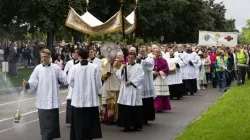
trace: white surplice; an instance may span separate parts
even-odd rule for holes
[[[71,68],[75,65],[74,63],[74,59],[69,61],[68,61],[65,66],[64,71],[68,76],[69,77],[70,76],[70,72],[69,72]],[[72,87],[70,86],[68,86],[68,92],[67,99],[72,99]]]
[[[155,88],[154,90],[153,76],[154,60],[153,58],[148,57],[146,58],[141,60],[141,65],[144,72],[144,76],[143,83],[141,91],[142,98],[145,98],[156,97]]]
[[[89,63],[86,65],[82,65],[80,64],[74,65],[70,71],[70,77],[68,78],[69,82],[68,80],[69,85],[73,87],[72,100],[71,104],[72,106],[80,108],[85,107],[95,107],[99,106],[99,99],[98,94],[101,94],[102,92],[102,88],[100,74],[95,64]]]
[[[58,65],[51,63],[50,66],[43,66],[43,64],[39,64],[39,65],[35,67],[34,71],[32,73],[28,82],[30,87],[30,89],[28,89],[28,92],[32,92],[33,90],[37,89],[36,98],[36,107],[40,109],[50,109],[59,108],[61,104],[60,95],[59,85],[58,81],[65,83],[67,83],[67,77],[66,75],[61,69]]]
[[[95,64],[100,72],[101,66],[101,60],[99,58],[95,58],[95,59],[90,62],[94,64]]]
[[[181,61],[180,57],[176,56],[173,58],[168,57],[167,60],[168,63],[172,63],[179,64],[180,68],[176,68],[176,72],[173,74],[169,74],[167,77],[167,84],[170,85],[181,84],[183,83],[182,78],[182,70],[184,66],[184,64],[182,60]]]
[[[143,105],[142,102],[141,90],[143,82],[144,74],[144,72],[140,64],[134,64],[133,66],[131,65],[127,65],[127,75],[128,81],[132,82],[136,87],[135,87],[132,85],[131,85],[127,87],[125,85],[125,76],[124,71],[122,75],[123,66],[120,70],[117,71],[117,76],[122,80],[121,84],[120,93],[118,101],[119,104],[130,106],[141,106]]]
[[[193,52],[191,53],[187,53],[185,52],[181,55],[180,56],[182,59],[184,63],[183,74],[183,79],[185,80],[192,79],[196,79],[197,77],[197,70],[201,64],[201,62],[200,58],[197,53]],[[193,64],[193,66],[192,66],[189,64],[190,60]]]

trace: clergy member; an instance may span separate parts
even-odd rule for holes
[[[183,54],[182,57],[184,63],[183,72],[183,81],[185,93],[191,92],[190,93],[191,95],[195,95],[193,94],[197,92],[197,76],[196,71],[199,66],[200,66],[201,62],[201,61],[197,53],[192,51],[192,49],[190,45],[187,45],[186,50]]]
[[[142,46],[140,49],[141,61],[141,65],[144,72],[144,76],[143,83],[141,91],[143,106],[143,112],[144,110],[143,117],[144,123],[147,124],[149,120],[150,121],[156,120],[155,119],[154,100],[154,99],[156,96],[156,95],[153,82],[153,77],[154,59],[149,57],[148,56],[148,50],[147,46]]]
[[[23,84],[24,88],[28,89],[28,92],[31,92],[36,89],[37,90],[36,97],[36,106],[38,109],[38,113],[40,128],[40,133],[42,137],[42,140],[52,140],[56,138],[60,138],[59,114],[59,108],[61,104],[60,95],[59,85],[58,81],[65,83],[67,83],[67,77],[65,73],[63,72],[59,66],[50,62],[51,54],[51,52],[47,49],[42,49],[40,53],[41,57],[42,63],[35,67],[34,71],[32,73],[28,82],[24,80],[23,79]]]
[[[119,99],[118,98],[119,110],[118,116],[119,122],[119,126],[123,126],[124,128],[123,132],[134,131],[140,131],[142,128],[142,116],[143,114],[141,113],[142,109],[142,103],[141,90],[143,82],[144,76],[144,72],[140,64],[136,64],[135,61],[137,56],[135,52],[130,52],[129,55],[129,61],[128,65],[124,64],[122,68],[118,71],[117,72],[117,76],[122,80],[121,85]],[[127,78],[125,77],[124,70],[127,69]]]
[[[102,80],[104,81],[103,86],[102,104],[104,109],[104,121],[107,125],[112,124],[117,122],[118,116],[118,110],[117,99],[118,99],[121,82],[116,75],[117,70],[119,70],[121,66],[122,62],[122,59],[110,58],[112,57],[108,58],[105,58],[101,60],[101,72]]]
[[[92,47],[90,47],[89,50],[89,62],[95,64],[97,67],[99,71],[101,67],[101,61],[98,57],[97,59],[95,55],[96,55],[96,52],[94,48]]]
[[[67,104],[66,109],[66,124],[69,125],[71,124],[72,112],[71,102],[72,96],[72,87],[70,86],[68,86]],[[75,49],[73,55],[73,59],[67,62],[65,66],[64,71],[68,76],[69,78],[69,75],[68,75],[71,68],[75,65],[79,63],[78,58],[78,49]]]
[[[170,106],[169,95],[170,95],[168,86],[166,78],[168,76],[169,72],[168,64],[166,60],[161,56],[161,52],[159,48],[160,47],[158,47],[154,49],[154,57],[155,55],[154,62],[154,67],[153,71],[154,81],[154,85],[157,97],[156,97],[154,102],[155,108],[156,111],[159,112],[166,110],[171,110],[171,104]]]
[[[179,101],[182,96],[183,90],[182,92],[183,87],[182,80],[182,71],[181,71],[184,65],[182,60],[178,56],[174,56],[174,51],[171,47],[171,49],[169,49],[169,58],[166,58],[169,66],[169,75],[167,77],[167,83],[169,87],[170,94],[170,98],[173,99],[175,96],[177,99]]]
[[[90,140],[100,138],[102,138],[102,134],[101,129],[99,115],[99,99],[98,94],[102,93],[101,79],[99,71],[96,65],[88,62],[88,55],[89,55],[88,51],[80,48],[78,52],[80,64],[76,65],[70,70],[70,76],[68,80],[69,85],[73,87],[72,100],[72,118],[70,138],[72,140]]]

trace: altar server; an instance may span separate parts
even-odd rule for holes
[[[152,121],[155,120],[154,100],[154,99],[156,96],[156,95],[153,82],[153,77],[154,59],[149,57],[148,56],[148,51],[147,46],[142,46],[140,49],[141,61],[141,65],[144,72],[144,76],[142,88],[141,92],[143,105],[143,112],[144,123],[148,124],[148,121]]]
[[[174,56],[174,51],[171,47],[171,49],[169,49],[169,58],[167,58],[167,60],[169,67],[169,75],[167,77],[167,83],[169,87],[170,94],[170,98],[173,99],[175,96],[179,101],[182,96],[183,90],[182,73],[182,69],[184,65],[182,60],[178,56]]]
[[[142,108],[142,103],[141,90],[143,82],[144,76],[144,72],[140,64],[135,64],[136,56],[137,58],[136,53],[130,51],[129,56],[129,61],[128,65],[124,64],[121,69],[117,72],[117,76],[122,80],[121,84],[120,93],[118,100],[119,108],[118,119],[119,125],[124,127],[124,132],[127,132],[132,130],[137,131],[142,129],[142,112],[141,114]],[[127,69],[127,81],[126,81],[124,69]]]
[[[97,67],[99,71],[101,67],[101,61],[98,57],[97,59],[95,55],[96,55],[96,52],[94,48],[92,47],[90,47],[89,50],[89,62],[95,64]]]
[[[97,66],[93,64],[88,62],[88,51],[80,48],[78,52],[80,64],[78,65],[74,65],[70,71],[70,75],[68,83],[73,87],[72,100],[72,118],[70,138],[72,140],[88,140],[93,139],[102,138],[102,134],[100,125],[99,112],[99,99],[98,94],[102,93],[102,88],[100,74]]]
[[[68,86],[67,104],[66,109],[66,124],[71,124],[72,112],[71,102],[72,96],[72,87],[70,86]],[[68,76],[69,78],[69,75],[68,75],[71,68],[75,65],[79,63],[78,58],[78,49],[76,49],[74,50],[73,59],[67,62],[65,66],[64,71]]]
[[[55,138],[60,138],[59,114],[59,108],[61,104],[60,95],[59,85],[58,81],[65,83],[67,83],[67,77],[65,73],[63,72],[59,66],[50,62],[51,53],[48,49],[44,49],[40,51],[41,56],[42,64],[39,65],[35,67],[34,71],[32,73],[28,82],[24,80],[23,85],[27,90],[28,88],[28,92],[32,92],[33,90],[37,89],[36,98],[36,106],[38,109],[38,115],[40,126],[40,133],[42,137],[42,140],[52,140]]]
[[[184,61],[183,75],[183,79],[184,89],[186,93],[190,92],[191,95],[195,95],[193,94],[197,92],[197,76],[196,72],[197,68],[201,65],[201,61],[197,53],[192,51],[192,49],[190,45],[189,44],[186,48],[186,52],[183,53],[182,57],[183,63]]]
[[[167,77],[169,73],[169,69],[167,61],[161,56],[161,52],[159,48],[159,47],[154,49],[154,57],[155,55],[154,62],[154,67],[153,71],[154,79],[154,85],[157,97],[156,97],[154,102],[155,106],[155,110],[158,112],[160,112],[166,110],[171,110],[171,107],[169,99],[169,95],[170,95],[168,86],[166,78]]]

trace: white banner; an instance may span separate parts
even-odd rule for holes
[[[238,39],[238,33],[236,32],[217,32],[203,31],[199,31],[199,45],[214,46],[219,46],[223,45],[227,47],[235,47],[237,45]]]

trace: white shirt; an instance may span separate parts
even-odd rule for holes
[[[59,108],[61,104],[60,95],[60,93],[58,81],[59,80],[60,82],[67,83],[67,78],[66,74],[62,71],[58,65],[51,63],[50,66],[43,66],[43,64],[39,64],[39,65],[35,67],[34,71],[32,73],[28,82],[30,87],[30,89],[28,89],[28,92],[32,92],[33,90],[37,89],[36,98],[36,107],[40,109],[50,109]]]
[[[141,61],[141,65],[144,72],[144,76],[143,81],[141,92],[142,98],[145,98],[156,97],[155,88],[154,90],[153,75],[154,61],[155,60],[149,57],[145,58],[147,59],[142,59]]]
[[[86,65],[79,65],[81,64],[74,65],[70,71],[70,76],[68,80],[69,84],[73,87],[72,100],[71,104],[72,106],[80,108],[85,107],[95,107],[99,106],[99,99],[98,94],[101,94],[102,92],[102,85],[101,81],[100,74],[97,68],[94,64],[89,63]]]
[[[122,74],[123,67],[121,67],[121,69],[117,71],[117,76],[122,80],[121,84],[120,93],[118,100],[118,103],[123,105],[134,106],[142,106],[142,103],[141,90],[144,77],[144,72],[140,64],[135,64],[132,66],[133,65],[128,65],[127,68],[127,75],[128,81],[132,82],[136,87],[136,88],[132,85],[131,85],[127,87],[125,85],[125,75],[124,73]]]

